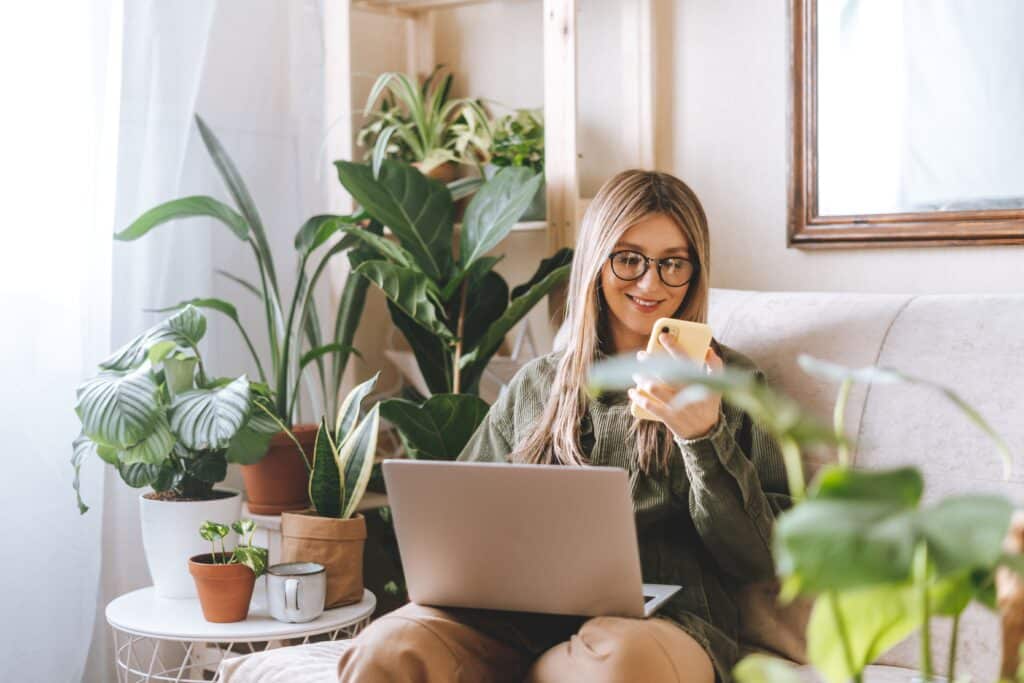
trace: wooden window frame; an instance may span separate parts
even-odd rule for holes
[[[788,204],[787,246],[803,249],[928,246],[976,246],[1006,244],[1024,244],[1024,209],[822,216],[818,214],[817,146],[817,58],[815,37],[817,32],[816,0],[790,0],[789,43],[791,60],[790,64]]]

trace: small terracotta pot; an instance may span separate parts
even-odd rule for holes
[[[280,432],[272,437],[267,453],[255,464],[242,466],[242,474],[246,489],[249,509],[251,514],[274,515],[291,510],[301,510],[309,507],[308,487],[309,471],[298,448],[287,434]],[[311,459],[318,426],[313,423],[293,426],[292,431],[306,453]]]
[[[349,519],[321,517],[309,511],[299,512],[287,512],[281,516],[281,533],[282,537],[281,562],[317,562],[326,568],[327,581],[325,605],[327,609],[360,602],[363,595],[363,557],[367,533],[365,520],[360,513]]]
[[[213,564],[213,554],[207,553],[194,556],[189,560],[189,570],[195,582],[204,618],[212,623],[228,623],[246,620],[255,584],[255,574],[250,568],[242,564]],[[218,553],[218,561],[225,557]]]

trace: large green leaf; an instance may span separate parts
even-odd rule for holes
[[[127,448],[147,437],[153,429],[163,410],[159,402],[157,384],[150,368],[148,364],[131,371],[105,371],[77,388],[77,400],[75,409],[81,420],[84,434],[98,443],[121,449]]]
[[[265,381],[265,374],[260,359],[250,338],[240,320],[236,307],[232,304],[219,298],[208,297],[206,298],[195,298],[181,302],[176,305],[153,310],[156,312],[165,312],[184,309],[189,306],[214,310],[224,315],[234,322],[248,348],[257,368],[260,378]]]
[[[912,467],[907,467],[878,471],[863,471],[837,466],[829,466],[821,469],[810,490],[810,498],[815,499],[837,499],[879,501],[889,502],[906,506],[917,506],[923,493],[924,481],[919,471]]]
[[[1012,506],[1008,500],[996,496],[982,495],[964,495],[945,499],[921,510],[916,521],[918,531],[928,544],[928,558],[934,564],[939,577],[971,569],[994,567],[1001,557],[1002,544],[1010,525]]]
[[[140,238],[159,225],[176,219],[203,216],[213,217],[226,224],[236,236],[243,241],[248,238],[249,228],[244,218],[229,206],[211,197],[205,196],[188,196],[161,204],[147,211],[126,228],[114,236],[117,240],[130,241]]]
[[[550,292],[553,287],[567,278],[571,267],[567,265],[555,269],[542,280],[530,288],[528,292],[513,300],[501,316],[481,336],[473,349],[462,358],[463,377],[466,386],[471,386],[476,383],[494,354],[499,348],[507,333],[545,296]]]
[[[422,327],[390,301],[387,301],[388,308],[392,322],[400,330],[412,349],[418,366],[430,392],[436,394],[449,392],[452,388],[452,356],[449,346],[435,335]]]
[[[380,257],[404,268],[414,268],[416,264],[415,258],[399,244],[391,241],[382,236],[375,234],[357,226],[347,226],[341,229],[348,234],[363,242]]]
[[[333,342],[343,347],[352,348],[355,336],[365,305],[366,295],[370,284],[369,280],[354,272],[360,262],[370,259],[369,251],[365,248],[351,250],[348,255],[351,270],[348,274],[338,302],[333,331]],[[349,357],[348,353],[342,351],[334,356],[333,373],[333,382],[331,386],[331,406],[335,405]]]
[[[251,418],[249,422],[241,428],[231,441],[225,454],[227,462],[245,465],[254,464],[262,459],[267,451],[274,432],[268,432],[251,427],[253,421]]]
[[[165,382],[172,399],[180,394],[193,389],[195,385],[195,371],[198,361],[197,357],[181,356],[177,355],[163,359]]]
[[[319,247],[345,226],[357,224],[361,217],[357,215],[353,216],[326,214],[321,214],[307,220],[297,233],[294,239],[294,246],[299,255],[307,255]],[[355,239],[349,239],[346,243],[346,249],[355,243]]]
[[[134,488],[139,488],[149,485],[157,479],[165,468],[164,466],[146,463],[134,463],[132,464],[121,464],[118,468],[119,473],[123,481],[130,486]]]
[[[125,464],[143,463],[157,465],[166,461],[175,444],[175,437],[170,430],[166,416],[162,412],[158,417],[151,432],[142,440],[125,449],[118,451],[118,459]]]
[[[503,240],[520,217],[529,206],[544,177],[524,167],[505,167],[485,183],[471,200],[463,218],[460,248],[460,263],[464,269]]]
[[[485,277],[504,256],[486,256],[478,259],[465,269],[458,269],[454,276],[445,284],[440,293],[440,299],[445,302],[451,301],[465,280],[472,293],[474,287]]]
[[[918,591],[910,584],[876,586],[840,594],[834,598],[824,594],[816,600],[807,628],[808,644],[808,658],[815,668],[830,683],[845,683],[889,649],[914,632],[921,624]],[[835,610],[837,603],[848,638],[852,662],[848,663],[843,647]]]
[[[232,439],[247,421],[250,411],[251,392],[248,379],[244,375],[227,384],[213,389],[198,389],[186,392],[176,397],[170,409],[170,426],[184,447],[193,450],[211,450],[227,448]]]
[[[201,481],[211,484],[217,484],[225,479],[227,471],[227,463],[223,451],[207,451],[187,462],[186,469],[188,475]]]
[[[342,447],[346,444],[358,419],[362,402],[375,386],[381,373],[377,372],[374,376],[358,385],[346,396],[337,413],[334,425],[334,437],[335,443]]]
[[[337,448],[327,424],[325,417],[321,422],[314,442],[313,464],[311,469],[308,492],[311,503],[319,516],[335,518],[340,517],[344,502],[344,492],[341,486],[341,477],[339,469]]]
[[[437,394],[421,405],[402,399],[391,399],[380,403],[382,417],[396,425],[410,458],[431,460],[455,460],[487,413],[489,405],[477,396],[466,394]]]
[[[509,306],[509,289],[507,283],[498,273],[491,271],[484,276],[481,282],[472,289],[471,296],[467,297],[466,315],[463,326],[463,347],[470,349],[475,348],[480,339],[493,323],[499,319]]]
[[[447,272],[451,261],[452,223],[452,196],[443,184],[428,178],[411,166],[394,160],[384,160],[378,180],[374,178],[372,169],[366,165],[343,161],[336,162],[340,181],[358,203],[372,216],[395,233],[405,248],[412,253],[424,274],[437,283]]]
[[[369,480],[375,456],[378,436],[380,416],[380,404],[376,404],[363,419],[340,448],[338,455],[338,468],[342,475],[345,502],[342,512],[342,519],[351,517],[362,498]]]
[[[369,261],[360,265],[356,272],[365,277],[380,288],[387,298],[418,324],[434,335],[448,342],[454,342],[454,337],[449,329],[438,317],[437,309],[429,297],[430,284],[428,279],[421,273],[415,270],[400,267],[385,261]]]
[[[513,288],[510,295],[513,300],[524,295],[535,285],[540,282],[552,272],[564,266],[571,266],[574,254],[573,248],[563,247],[550,257],[542,260],[534,273],[527,282],[520,284]]]
[[[108,358],[100,364],[101,368],[108,370],[127,370],[135,367],[146,359],[149,349],[156,344],[167,341],[173,342],[179,346],[194,349],[205,334],[206,328],[206,319],[195,306],[187,305],[176,314],[156,324],[116,351]]]

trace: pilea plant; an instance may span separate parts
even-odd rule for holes
[[[244,519],[233,523],[230,528],[226,525],[211,521],[204,522],[199,529],[200,536],[211,543],[211,564],[241,564],[250,568],[257,578],[265,572],[268,558],[268,549],[252,545],[256,526],[252,520]],[[226,550],[224,540],[231,529],[238,535],[239,541],[229,557]],[[220,541],[220,552],[216,548],[217,541]]]
[[[754,373],[730,369],[710,376],[700,367],[662,356],[640,361],[622,356],[595,365],[590,382],[594,391],[629,388],[637,373],[688,386],[674,399],[682,404],[713,391],[721,393],[723,400],[746,411],[780,442],[794,506],[778,517],[773,537],[777,573],[783,581],[782,600],[807,595],[815,600],[807,630],[809,661],[830,683],[861,682],[866,665],[916,631],[921,630],[920,669],[926,682],[936,674],[930,647],[930,621],[936,615],[953,619],[946,680],[956,681],[955,663],[959,616],[972,600],[995,609],[994,573],[1001,565],[1019,573],[1024,569],[1024,556],[1003,554],[1002,544],[1010,523],[1011,503],[1001,497],[985,495],[956,495],[925,507],[921,505],[924,483],[920,470],[910,467],[862,472],[849,467],[849,444],[844,435],[844,413],[851,386],[855,382],[910,383],[931,388],[950,401],[992,439],[1009,475],[1009,448],[980,414],[949,388],[887,368],[851,369],[802,355],[799,365],[810,374],[840,383],[832,430],[827,430],[792,401],[767,387]],[[733,672],[740,683],[796,683],[802,679],[794,664],[764,655],[750,655]],[[805,487],[800,451],[813,444],[837,445],[838,464],[822,468],[809,488]]]

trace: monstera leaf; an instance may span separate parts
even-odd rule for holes
[[[412,458],[434,460],[454,460],[461,452],[478,426],[483,420],[490,406],[477,396],[466,394],[437,394],[421,405],[402,399],[391,399],[381,403],[381,415],[395,425],[399,432],[408,456]]]

